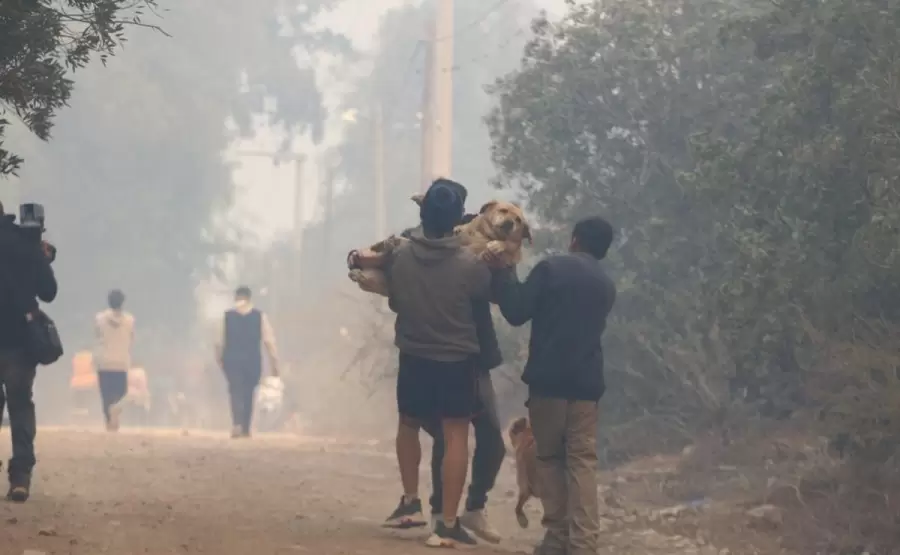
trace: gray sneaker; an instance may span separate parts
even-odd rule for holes
[[[426,546],[436,548],[451,548],[449,549],[462,548],[477,545],[477,541],[467,533],[458,520],[453,528],[448,528],[443,519],[438,522],[432,534],[426,541]]]
[[[400,501],[397,507],[386,520],[382,527],[398,529],[406,529],[424,527],[427,523],[422,512],[421,500],[417,499],[408,502],[404,495]]]
[[[463,527],[469,530],[482,539],[490,543],[496,544],[500,542],[502,537],[490,523],[487,517],[486,510],[467,511],[460,518],[460,522]]]

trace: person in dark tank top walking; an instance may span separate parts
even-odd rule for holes
[[[228,386],[233,427],[232,438],[250,437],[255,392],[262,376],[262,347],[265,346],[269,360],[271,373],[275,376],[279,376],[278,361],[274,332],[266,315],[254,307],[251,301],[251,291],[247,286],[241,286],[235,292],[235,307],[225,312],[217,338],[216,349],[217,361],[226,378]]]

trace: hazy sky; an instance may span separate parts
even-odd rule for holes
[[[292,221],[294,165],[275,167],[266,159],[240,158],[241,166],[235,171],[235,178],[240,190],[234,217],[244,220],[251,219],[265,240],[270,238],[279,231],[290,229]],[[376,31],[381,15],[391,9],[407,3],[403,0],[346,0],[341,7],[322,19],[322,24],[351,38],[359,50],[365,53],[373,50]],[[318,194],[315,155],[316,149],[310,142],[299,146],[305,152],[310,152],[312,160],[306,165],[303,176],[306,206],[305,217],[308,222],[317,217],[315,203]],[[334,73],[346,75],[346,67],[340,72],[329,71],[327,60],[316,60],[319,78],[329,105],[334,106],[339,103],[348,79],[335,79]],[[272,148],[278,140],[270,134],[263,133],[257,140],[245,142],[235,148],[256,150]],[[343,124],[337,116],[328,125],[327,144],[320,146],[320,151],[340,137]],[[551,14],[560,14],[564,9],[564,0],[534,0]],[[462,2],[486,4],[485,0],[456,0]],[[461,26],[467,22],[456,22]]]

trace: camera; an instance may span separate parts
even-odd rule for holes
[[[19,210],[18,227],[23,235],[26,239],[40,244],[46,256],[53,262],[56,256],[56,248],[51,244],[42,240],[43,234],[46,230],[45,225],[45,213],[43,205],[36,203],[26,203],[20,205]]]
[[[44,209],[42,205],[34,203],[20,204],[19,210],[18,227],[23,237],[30,241],[39,243],[42,239],[43,233],[45,230],[44,224],[45,220]]]
[[[45,230],[45,213],[43,205],[34,203],[21,204],[19,210],[19,227],[25,230],[35,230],[40,236]]]

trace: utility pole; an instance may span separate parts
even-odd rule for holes
[[[422,137],[421,172],[421,187],[424,192],[434,179],[434,174],[432,162],[433,156],[434,112],[433,91],[434,80],[433,69],[434,42],[433,37],[435,26],[435,21],[429,21],[429,40],[425,40],[425,62],[423,94],[421,111],[422,117],[421,121]]]
[[[327,169],[323,183],[324,187],[324,215],[323,222],[324,232],[321,267],[326,268],[331,251],[331,245],[333,238],[333,211],[334,191],[336,168],[336,163],[329,157],[320,160],[319,166]]]
[[[375,194],[376,224],[376,237],[380,240],[387,235],[386,215],[385,182],[384,177],[384,132],[383,109],[380,101],[378,101],[374,109],[374,138]]]
[[[292,288],[299,292],[301,280],[303,241],[303,234],[304,228],[303,219],[305,215],[305,197],[303,189],[303,170],[305,158],[301,156],[297,156],[294,160],[294,198],[292,230],[292,234],[294,242],[294,254],[291,274],[292,278]]]
[[[435,123],[433,146],[432,171],[435,177],[451,177],[452,173],[453,96],[454,44],[454,0],[437,0],[437,9],[433,45],[433,63],[434,85],[433,93],[434,105],[433,119]]]
[[[293,194],[294,198],[292,224],[292,233],[296,246],[298,250],[302,248],[303,232],[303,220],[305,213],[305,197],[303,189],[303,178],[304,158],[297,156],[294,161],[294,189]]]

